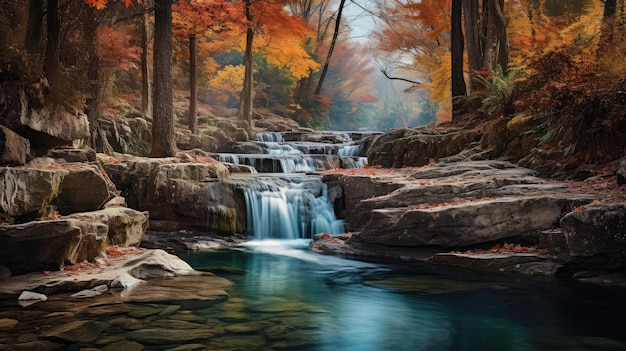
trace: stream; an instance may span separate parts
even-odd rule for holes
[[[266,134],[258,138],[268,151],[261,154],[218,155],[221,160],[255,167],[259,173],[232,176],[242,185],[246,199],[249,242],[235,247],[194,251],[180,251],[176,254],[198,270],[212,272],[233,282],[226,301],[182,306],[173,301],[154,303],[102,303],[98,297],[78,301],[65,294],[50,295],[50,300],[24,308],[18,305],[14,297],[0,296],[0,350],[100,350],[104,351],[175,350],[255,350],[456,351],[626,350],[626,335],[621,321],[626,312],[623,289],[584,285],[552,277],[526,277],[518,275],[480,274],[454,268],[435,267],[419,263],[369,262],[319,254],[308,250],[310,238],[320,232],[341,233],[344,224],[335,217],[325,186],[318,178],[305,173],[289,174],[294,171],[320,170],[332,164],[357,167],[363,164],[359,145],[342,136],[345,143],[337,147],[326,143],[305,143],[285,144],[282,135]],[[45,337],[48,331],[64,325],[79,328],[90,323],[100,328],[91,338],[68,329],[67,338]]]

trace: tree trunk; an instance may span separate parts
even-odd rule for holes
[[[483,64],[484,62],[483,57],[484,39],[481,35],[480,31],[481,27],[481,18],[479,14],[479,0],[463,0],[463,11],[465,34],[468,57],[468,65],[470,71],[479,71],[484,69]]]
[[[150,157],[164,157],[175,156],[176,150],[173,109],[172,80],[171,70],[172,64],[172,12],[170,0],[155,0],[155,15],[154,64],[154,95],[153,110],[152,139]]]
[[[60,28],[58,8],[58,0],[47,0],[47,43],[44,64],[44,69],[50,85],[53,90],[59,88],[59,84],[61,81],[61,72],[59,55],[60,45]]]
[[[25,39],[25,49],[31,54],[40,52],[41,38],[41,30],[43,19],[44,14],[43,10],[43,6],[42,0],[29,0],[29,13],[26,32]]]
[[[315,91],[315,95],[320,95],[322,88],[329,66],[329,65],[336,43],[340,28],[341,17],[345,2],[345,0],[341,0],[339,6],[332,39],[324,64],[317,86]]]
[[[503,0],[484,0],[484,11],[483,20],[485,24],[485,30],[484,34],[485,38],[484,67],[491,72],[495,72],[499,65],[504,73],[508,69],[509,57],[509,52],[508,41],[506,33],[506,26],[503,9]]]
[[[150,80],[149,59],[149,50],[148,45],[150,40],[149,37],[149,29],[150,23],[149,18],[149,14],[145,13],[142,17],[141,22],[141,45],[142,49],[141,56],[142,88],[142,111],[145,116],[152,116],[152,88]]]
[[[253,118],[253,108],[252,104],[253,96],[253,57],[252,53],[254,36],[254,30],[251,26],[253,25],[253,20],[250,8],[250,1],[245,1],[246,6],[245,10],[246,18],[250,24],[246,32],[246,44],[244,56],[244,65],[245,69],[243,87],[242,93],[240,99],[240,109],[239,113],[241,119],[247,122],[247,126],[248,138],[251,138],[254,130]]]
[[[484,38],[481,34],[481,20],[479,9],[479,0],[465,0],[462,2],[463,6],[463,11],[465,34],[465,40],[468,59],[468,64],[470,76],[470,82],[471,91],[472,93],[481,89],[481,84],[471,78],[476,73],[484,70],[484,55]]]
[[[453,0],[452,3],[451,26],[451,43],[452,73],[452,96],[453,120],[465,113],[465,108],[466,102],[465,98],[466,94],[466,87],[464,79],[463,66],[464,42],[462,28],[462,0]]]
[[[100,74],[100,62],[98,52],[98,22],[96,18],[96,10],[93,8],[86,5],[84,6],[87,7],[88,19],[84,26],[84,38],[85,47],[88,57],[88,70],[87,74],[88,84],[88,92],[89,96],[86,100],[87,115],[91,123],[99,118],[99,112],[98,110],[101,87]],[[95,140],[92,140],[92,147],[96,147]]]
[[[192,134],[198,134],[197,111],[197,73],[196,50],[196,35],[190,35],[189,38],[190,67],[190,99],[189,114],[189,118],[188,122],[189,128]]]
[[[609,18],[615,16],[616,12],[617,4],[616,0],[604,0],[605,5],[604,10],[604,15],[603,13],[604,18]]]

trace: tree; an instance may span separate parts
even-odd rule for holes
[[[253,3],[251,0],[244,0],[245,19],[249,22],[246,27],[245,46],[243,62],[245,70],[244,73],[243,86],[241,94],[239,114],[240,118],[247,123],[248,138],[252,137],[254,127],[252,115],[253,87],[253,59],[252,54],[255,30],[254,29],[254,19],[251,7]]]
[[[255,0],[243,0],[243,9],[246,22],[242,39],[244,43],[240,49],[244,53],[243,58],[244,69],[243,88],[240,98],[240,106],[239,115],[242,120],[246,121],[249,135],[251,136],[254,128],[252,120],[254,87],[254,64],[253,53],[263,54],[269,63],[289,70],[297,80],[307,76],[314,70],[318,69],[319,65],[311,59],[309,55],[303,48],[306,38],[312,34],[310,27],[302,18],[291,15],[286,11],[284,1]]]
[[[59,59],[60,41],[60,26],[59,15],[58,0],[48,0],[46,8],[47,28],[47,42],[44,63],[44,69],[50,85],[54,89],[58,89],[62,79],[61,76],[61,67]]]
[[[145,116],[152,116],[152,87],[150,79],[149,60],[149,53],[150,31],[149,14],[147,11],[140,17],[141,43],[141,65],[142,89],[141,110]]]
[[[155,19],[154,30],[155,34],[154,47],[154,93],[153,112],[152,137],[150,157],[166,157],[176,155],[176,150],[173,109],[172,82],[172,6],[171,1],[167,0],[155,0]]]
[[[465,112],[465,105],[466,87],[464,79],[463,68],[464,40],[462,30],[462,0],[452,0],[451,19],[451,55],[452,75],[451,79],[452,91],[453,120],[461,115]]]
[[[25,38],[25,43],[24,48],[32,54],[38,53],[40,49],[42,20],[44,16],[43,5],[42,1],[38,0],[29,0],[29,13],[27,26]]]
[[[604,15],[603,13],[604,18],[609,18],[615,16],[617,7],[617,1],[615,0],[604,0],[605,5],[604,10]]]
[[[320,95],[321,91],[328,68],[337,40],[341,23],[341,18],[345,2],[345,0],[341,0],[337,12],[337,16],[335,20],[335,25],[333,35],[323,67],[315,92],[315,95]]]
[[[178,36],[187,37],[189,41],[189,64],[190,86],[190,102],[188,124],[190,131],[194,134],[198,134],[197,115],[196,109],[197,99],[197,48],[196,44],[197,38],[201,36],[206,32],[211,32],[216,33],[228,30],[228,25],[239,24],[243,23],[239,12],[231,3],[224,0],[214,0],[210,1],[202,0],[198,1],[186,0],[179,0],[173,7],[174,34]]]
[[[465,22],[466,39],[467,45],[468,61],[470,72],[479,72],[483,71],[494,72],[498,66],[506,73],[509,63],[509,45],[506,26],[506,20],[504,14],[504,0],[463,0],[463,11]]]

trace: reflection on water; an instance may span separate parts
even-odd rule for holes
[[[494,350],[502,351],[569,350],[626,350],[626,338],[620,321],[626,310],[623,290],[578,285],[549,278],[533,278],[505,275],[481,275],[455,270],[446,270],[425,266],[362,262],[312,253],[306,250],[307,240],[250,242],[235,249],[180,253],[193,267],[214,271],[234,282],[227,301],[216,303],[178,304],[174,301],[157,303],[104,303],[98,299],[75,301],[62,296],[51,296],[50,301],[22,308],[13,300],[0,299],[0,350],[75,350],[86,349],[109,350],[333,350],[380,351],[425,350],[459,351]],[[11,328],[12,319],[20,322]]]
[[[626,350],[625,338],[612,320],[626,310],[626,305],[619,297],[620,291],[560,284],[550,278],[534,279],[515,276],[484,276],[455,271],[433,271],[427,268],[368,263],[311,253],[303,249],[307,241],[252,241],[236,251],[220,251],[212,253],[189,253],[185,257],[192,265],[215,267],[222,265],[235,265],[245,268],[245,274],[228,276],[235,284],[230,295],[239,297],[252,307],[247,310],[253,319],[264,320],[263,310],[286,313],[285,318],[299,312],[288,307],[292,303],[304,310],[309,324],[305,327],[293,327],[292,332],[305,331],[316,339],[306,344],[317,350],[534,350],[614,349]],[[594,294],[604,293],[602,301],[594,301]]]

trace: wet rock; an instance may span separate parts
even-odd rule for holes
[[[159,307],[146,306],[140,305],[136,305],[138,306],[133,306],[131,310],[128,314],[130,317],[139,319],[154,315],[156,315],[163,311],[163,308]]]
[[[439,253],[430,258],[429,262],[467,268],[478,271],[485,272],[517,272],[529,275],[553,275],[560,266],[558,263],[550,262],[550,257],[544,254],[538,253],[485,253],[481,254],[447,253]]]
[[[148,327],[154,328],[175,329],[173,330],[188,329],[199,329],[206,328],[206,326],[200,323],[196,323],[184,321],[176,320],[162,319],[158,319],[149,323]]]
[[[70,296],[70,297],[77,298],[89,298],[101,295],[103,293],[108,290],[108,289],[107,285],[99,285],[95,287],[94,288],[82,290],[78,292],[71,295]]]
[[[134,318],[122,317],[118,317],[110,320],[108,322],[110,325],[119,327],[125,330],[136,330],[140,329],[144,327],[143,323],[141,320]]]
[[[218,315],[217,318],[223,321],[233,323],[245,321],[250,319],[250,317],[247,313],[236,311],[227,311]]]
[[[64,350],[66,345],[61,343],[59,343],[43,340],[37,340],[28,342],[21,343],[17,343],[11,346],[11,350],[20,351],[30,351],[34,350],[41,351],[51,351]]]
[[[20,166],[26,164],[30,156],[30,143],[27,139],[23,138],[11,130],[3,126],[0,126],[0,165]]]
[[[614,204],[585,206],[582,210],[568,213],[561,221],[562,232],[566,242],[570,258],[586,269],[610,269],[623,268],[626,264],[626,203],[616,203]]]
[[[160,317],[166,317],[171,315],[177,311],[182,307],[178,305],[171,305],[169,306],[168,306],[161,312],[159,314]]]
[[[159,345],[176,344],[191,342],[209,339],[214,335],[212,331],[205,329],[186,329],[178,330],[155,328],[146,328],[144,329],[132,331],[128,333],[128,337],[133,340],[143,344]]]
[[[169,351],[189,351],[200,350],[204,350],[206,349],[206,345],[200,344],[186,344],[188,345],[183,345],[173,348],[166,350]]]
[[[102,347],[102,351],[116,351],[120,350],[129,351],[140,351],[145,349],[145,346],[137,342],[133,341],[123,340],[125,341],[121,341],[110,344],[103,348]]]
[[[224,327],[227,332],[239,334],[254,334],[263,329],[263,324],[257,322],[251,321],[252,322],[238,323],[230,324]]]
[[[218,277],[210,275],[196,275],[194,276],[183,276],[159,279],[151,279],[146,284],[142,284],[131,290],[123,297],[124,301],[132,302],[155,303],[174,303],[185,308],[190,308],[200,306],[206,306],[213,302],[217,302],[224,301],[228,296],[226,290],[232,285],[228,280]],[[160,313],[164,310],[161,308],[156,314]]]
[[[8,318],[0,318],[0,331],[5,332],[3,331],[8,331],[14,328],[19,322],[19,321],[14,319]]]
[[[615,273],[611,273],[595,274],[585,277],[578,277],[577,280],[582,283],[585,283],[597,285],[602,285],[612,287],[617,287],[626,288],[626,273],[622,272]]]
[[[44,337],[63,340],[74,343],[90,343],[96,340],[103,330],[110,326],[109,324],[102,322],[90,320],[83,321],[81,320],[76,321],[57,326],[45,331],[41,335]]]

